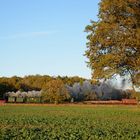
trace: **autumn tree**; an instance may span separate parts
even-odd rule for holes
[[[106,79],[110,78],[115,75],[118,74],[122,76],[126,75],[130,75],[131,77],[131,81],[133,85],[140,85],[140,80],[139,82],[140,74],[140,0],[102,0],[99,4],[99,15],[98,13],[99,20],[96,22],[91,20],[91,24],[86,27],[86,32],[88,32],[87,40],[88,38],[86,56],[87,56],[89,60],[88,64],[91,68],[93,71],[92,78],[97,80],[102,79]]]
[[[47,83],[43,88],[42,93],[42,97],[45,102],[55,103],[59,103],[63,101],[67,100],[71,97],[70,96],[67,89],[66,88],[62,80],[56,79],[58,80],[53,80]]]

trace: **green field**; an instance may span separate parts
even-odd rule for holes
[[[120,139],[127,140],[140,140],[140,109],[136,106],[82,106],[52,106],[43,106],[37,105],[33,106],[23,105],[7,105],[3,106],[0,106],[0,140],[9,140],[13,139],[18,140],[50,140],[54,139],[59,140],[122,140]]]

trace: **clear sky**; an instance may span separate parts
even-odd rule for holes
[[[100,0],[0,0],[0,76],[11,76],[15,75],[19,76],[39,74],[44,75],[44,74],[49,75],[57,76],[58,75],[65,76],[63,75],[74,76],[81,76],[89,79],[92,73],[85,62],[87,58],[83,55],[86,49],[86,33],[84,32],[85,26],[89,24],[91,19],[93,20],[97,20],[98,8],[98,4]]]

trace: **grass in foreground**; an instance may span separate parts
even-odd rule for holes
[[[9,105],[4,106],[0,106],[0,140],[7,140],[11,139],[20,140],[51,140],[55,139],[66,140],[122,140],[120,139],[127,140],[134,140],[132,139],[140,140],[140,108],[136,107],[128,106],[74,106],[27,106],[21,105],[20,106],[16,105],[13,106]]]

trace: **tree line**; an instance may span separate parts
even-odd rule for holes
[[[111,85],[111,84],[109,81],[96,84],[94,82],[93,84],[91,80],[85,80],[82,78],[78,78],[73,77],[73,82],[72,80],[71,84],[68,82],[64,83],[64,76],[63,78],[53,77],[52,79],[46,82],[42,88],[37,88],[35,85],[34,88],[30,88],[25,90],[20,88],[21,89],[16,89],[15,91],[10,88],[10,91],[3,93],[4,97],[3,95],[4,99],[5,99],[10,102],[21,102],[21,101],[26,103],[26,101],[29,102],[51,103],[55,103],[72,102],[78,102],[98,100],[118,100],[134,98],[137,96],[133,96],[133,91],[129,90],[117,89]],[[32,82],[31,82],[32,84],[34,83]],[[26,86],[29,87],[29,86],[30,85]],[[139,97],[138,101],[140,99]]]
[[[81,83],[86,79],[76,76],[72,77],[64,76],[59,76],[55,77],[46,75],[43,76],[39,75],[28,75],[30,76],[20,77],[14,76],[9,78],[7,77],[1,77],[0,80],[0,97],[2,100],[4,93],[8,92],[25,91],[33,91],[31,90],[39,91],[46,88],[47,85],[50,81],[55,80],[60,80],[62,81],[64,85],[68,85],[71,86],[75,83],[77,82]]]

